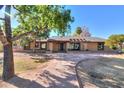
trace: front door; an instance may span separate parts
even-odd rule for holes
[[[64,43],[60,43],[60,51],[64,51]]]

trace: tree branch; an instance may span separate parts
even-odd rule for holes
[[[6,20],[4,18],[0,18],[0,20]]]
[[[17,9],[13,4],[13,8],[21,13],[21,10]]]
[[[3,45],[5,45],[9,44],[9,43],[4,35],[3,31],[0,29],[0,41],[1,41]]]
[[[31,31],[27,32],[24,33],[19,35],[12,38],[12,41],[15,41],[19,39],[24,36],[29,35],[35,34],[37,32]]]

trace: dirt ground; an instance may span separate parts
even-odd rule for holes
[[[103,57],[95,59],[88,59],[80,61],[76,67],[78,68],[76,69],[79,77],[78,78],[80,85],[80,87],[84,87],[88,88],[90,87],[94,88],[98,87],[103,88],[124,88],[124,55],[122,60],[122,58],[114,58],[116,57],[111,58]]]
[[[77,53],[60,53],[46,54],[42,54],[36,53],[38,54],[24,53],[14,53],[14,58],[15,56],[16,60],[22,60],[22,59],[26,61],[32,61],[31,58],[45,58],[43,57],[49,58],[48,62],[46,62],[43,64],[39,64],[36,69],[26,71],[21,73],[16,74],[13,78],[6,82],[0,81],[0,87],[8,87],[25,88],[75,88],[79,87],[79,86],[76,75],[75,70],[75,65],[81,60],[88,58],[92,58],[107,57],[112,57],[112,56],[116,57],[117,56],[113,54],[99,53],[86,53],[80,52],[82,53],[75,52]],[[0,57],[2,57],[2,54],[0,54]],[[27,60],[24,59],[26,58]],[[30,63],[29,64],[30,66]]]

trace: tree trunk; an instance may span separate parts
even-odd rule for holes
[[[4,48],[4,56],[3,71],[3,80],[5,81],[13,77],[14,75],[14,65],[13,54],[12,43],[12,39],[11,41],[12,37],[11,24],[10,16],[11,8],[11,6],[10,5],[6,5],[5,10],[6,14],[5,12],[5,32],[7,40],[9,43],[10,44],[5,45]]]

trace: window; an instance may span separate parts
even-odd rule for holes
[[[40,43],[39,42],[35,42],[35,48],[40,48]]]
[[[98,50],[104,50],[104,43],[98,43]]]
[[[41,49],[46,49],[46,43],[41,43],[41,47],[40,45]]]
[[[80,50],[80,43],[70,43],[69,50]]]

